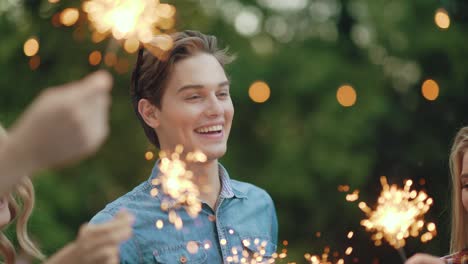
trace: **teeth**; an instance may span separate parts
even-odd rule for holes
[[[205,133],[217,131],[221,131],[222,129],[222,125],[214,125],[216,126],[203,127],[196,130],[196,132],[203,133]]]

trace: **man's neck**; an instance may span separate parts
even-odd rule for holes
[[[219,176],[219,172],[218,163],[217,159],[203,163],[190,164],[187,169],[191,170],[194,174],[194,183],[198,186],[200,193],[200,199],[205,202],[214,210],[215,210],[216,203],[221,190],[221,184]]]

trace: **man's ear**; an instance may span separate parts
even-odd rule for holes
[[[140,99],[138,103],[138,111],[141,116],[147,125],[153,128],[157,128],[159,126],[160,122],[157,107],[150,102],[149,100],[145,99]]]

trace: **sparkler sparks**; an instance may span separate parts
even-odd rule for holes
[[[367,231],[376,232],[371,236],[377,246],[382,244],[383,238],[392,246],[397,249],[401,248],[405,245],[406,239],[410,236],[417,237],[424,226],[424,222],[423,217],[433,203],[433,200],[423,191],[410,190],[413,183],[410,179],[406,181],[403,189],[399,189],[396,185],[388,185],[386,177],[381,176],[382,191],[375,210],[370,209],[365,202],[359,202],[359,207],[369,218],[361,221],[361,225],[365,227]],[[426,226],[428,231],[420,238],[424,242],[429,241],[435,234],[435,224],[430,223]]]
[[[125,39],[132,39],[137,40],[143,43],[147,43],[152,40],[153,35],[159,33],[159,29],[170,29],[169,25],[173,26],[173,22],[167,22],[174,20],[175,6],[160,3],[158,0],[89,0],[83,3],[83,10],[89,15],[87,16],[98,33],[103,34],[107,34],[112,33],[113,37],[118,40]]]
[[[344,264],[344,260],[343,258],[333,259],[338,255],[336,251],[331,257],[330,254],[330,249],[329,247],[325,247],[323,253],[320,255],[312,255],[309,253],[305,253],[304,257],[309,263],[314,264]]]
[[[186,169],[186,162],[182,161],[180,158],[183,152],[183,148],[180,144],[170,156],[166,153],[162,151],[160,153],[160,162],[159,167],[161,175],[151,181],[154,186],[159,186],[162,192],[166,195],[161,204],[161,210],[169,212],[169,222],[175,225],[176,229],[181,229],[183,225],[182,218],[176,214],[176,209],[184,207],[186,211],[191,217],[195,218],[201,210],[201,202],[199,198],[199,190],[192,180],[193,178],[193,173],[189,170]],[[196,152],[189,152],[186,156],[185,160],[188,162],[206,162],[206,155],[198,151]],[[160,192],[156,187],[151,190],[151,196],[156,196]]]

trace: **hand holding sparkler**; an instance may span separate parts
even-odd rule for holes
[[[108,118],[110,102],[110,92],[112,84],[112,77],[106,72],[98,72],[76,82],[44,90],[14,125],[11,129],[9,139],[0,150],[0,166],[5,177],[2,177],[0,193],[9,190],[23,175],[30,175],[39,170],[66,164],[80,159],[97,151],[108,135]]]

